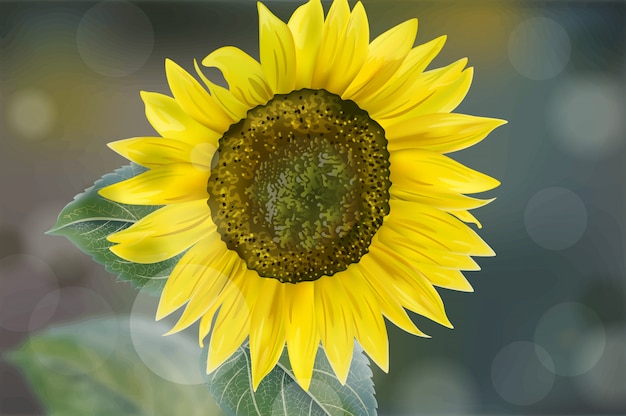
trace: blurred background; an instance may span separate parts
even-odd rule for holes
[[[477,259],[483,271],[467,273],[475,293],[441,292],[455,330],[446,329],[414,315],[415,321],[432,339],[416,338],[389,325],[391,361],[389,375],[373,368],[380,415],[502,415],[626,414],[626,152],[626,1],[386,1],[364,0],[373,37],[411,17],[419,18],[418,44],[447,33],[447,43],[431,69],[467,56],[475,72],[472,88],[457,112],[509,120],[480,144],[450,156],[503,182],[490,196],[498,199],[475,213],[484,226],[480,233],[498,254],[493,258]],[[169,57],[191,72],[194,58],[200,59],[219,46],[236,45],[258,58],[257,9],[254,1],[204,1],[77,2],[49,1],[0,2],[0,353],[19,348],[24,342],[53,327],[89,322],[115,324],[114,336],[96,342],[109,354],[123,353],[137,374],[144,374],[173,398],[191,394],[207,395],[198,366],[200,354],[193,327],[172,338],[161,338],[168,325],[152,321],[157,300],[122,283],[63,238],[44,235],[65,205],[97,179],[127,162],[105,147],[109,141],[155,134],[145,118],[139,90],[168,93],[163,61]],[[46,413],[35,384],[6,356],[0,359],[0,415],[34,415]],[[265,2],[282,19],[287,20],[300,1]],[[94,373],[109,365],[106,354],[90,361]],[[165,414],[154,392],[151,414]],[[37,364],[46,367],[45,350]],[[91,341],[97,330],[84,334]],[[87,400],[73,395],[64,400]],[[207,71],[217,81],[220,75]]]

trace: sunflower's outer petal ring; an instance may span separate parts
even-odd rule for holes
[[[124,157],[138,164],[148,168],[155,168],[164,165],[175,163],[187,163],[191,162],[194,166],[202,170],[210,170],[212,158],[217,148],[211,144],[207,143],[202,143],[195,145],[177,140],[159,137],[136,137],[108,143],[108,146],[113,150]]]
[[[293,37],[296,56],[296,69],[295,89],[307,88],[311,87],[311,81],[315,67],[316,58],[323,34],[324,20],[323,9],[320,0],[309,0],[307,3],[297,8],[289,20],[288,25]]]
[[[172,313],[186,303],[191,297],[203,280],[216,260],[217,259],[226,255],[228,250],[225,244],[222,240],[218,232],[212,232],[192,247],[183,255],[174,268],[167,281],[161,295],[155,319],[159,320]]]
[[[231,91],[210,81],[201,70],[196,60],[194,58],[194,67],[199,77],[205,84],[216,101],[221,105],[224,110],[236,123],[245,117],[249,107],[244,104],[232,95]]]
[[[422,204],[398,200],[390,200],[390,212],[383,226],[391,229],[413,241],[417,244],[445,250],[455,253],[459,253],[474,256],[491,256],[496,255],[482,238],[466,225],[449,214],[438,209]]]
[[[254,305],[250,325],[250,350],[252,366],[252,379],[253,389],[256,391],[262,379],[273,369],[281,355],[285,341],[284,310],[284,285],[275,279],[265,278],[259,286],[258,291],[253,293],[258,297]]]
[[[121,203],[139,205],[163,205],[194,201],[201,199],[205,200],[209,197],[205,188],[211,172],[203,167],[196,166],[190,163],[173,163],[166,165],[159,166],[126,180],[108,186],[99,190],[98,193],[105,198]]]
[[[376,38],[370,45],[368,57],[359,72],[343,94],[341,95],[343,99],[351,99],[358,103],[360,99],[370,96],[382,87],[398,69],[409,52],[415,40],[418,24],[416,19],[411,19],[387,31]]]
[[[215,50],[202,60],[202,64],[207,67],[215,67],[219,69],[228,83],[230,90],[235,98],[252,108],[257,106],[266,104],[273,96],[273,92],[266,78],[261,65],[257,61],[241,50],[235,47],[227,46]]]
[[[181,108],[195,120],[204,125],[217,132],[225,132],[234,120],[224,110],[219,104],[190,74],[177,64],[170,59],[166,59],[166,72],[168,83],[174,97]]]
[[[315,89],[321,89],[326,88],[326,81],[330,73],[334,71],[333,64],[334,59],[344,39],[345,33],[350,17],[350,10],[347,0],[337,0],[332,3],[324,24],[322,37],[315,63],[315,68],[310,86]]]
[[[330,92],[341,95],[352,81],[357,73],[360,71],[367,57],[369,40],[369,28],[367,16],[364,7],[360,1],[355,6],[352,12],[341,41],[339,41],[337,47],[331,68],[332,68],[325,83],[325,89]]]
[[[385,129],[386,136],[388,140],[388,150],[392,151],[404,149],[419,148],[441,153],[449,153],[470,147],[484,139],[492,130],[508,122],[503,120],[452,113],[433,113],[412,119],[408,119],[395,124],[388,125]]]
[[[249,335],[250,331],[250,322],[251,310],[250,306],[247,302],[245,296],[234,283],[230,282],[231,287],[228,294],[224,297],[221,307],[216,318],[209,343],[209,347],[207,365],[207,374],[211,373],[225,362],[242,344]],[[241,268],[236,276],[232,276],[230,280],[242,280],[242,275],[245,275],[245,271]],[[242,290],[246,290],[245,286],[246,282],[242,281]]]
[[[286,23],[277,18],[269,9],[260,2],[257,2],[259,18],[260,59],[262,68],[269,83],[270,87],[275,94],[285,94],[294,90],[296,69],[296,56],[293,38],[290,30]]]
[[[212,222],[208,208],[203,200],[177,204],[167,205],[146,216],[128,228],[108,236],[107,240],[118,244],[109,248],[113,253],[126,260],[138,263],[156,263],[170,258],[182,252],[210,233],[215,232],[215,226]]]
[[[490,190],[498,186],[500,182],[489,176],[469,168],[446,156],[431,151],[418,149],[404,149],[390,152],[390,179],[392,184],[398,184],[401,188],[408,189],[412,187],[427,187],[436,192],[441,191],[466,193],[476,193]]]
[[[304,282],[293,285],[289,284],[285,285],[285,301],[286,339],[290,362],[295,376],[302,388],[307,392],[311,382],[315,358],[320,340],[316,325],[313,307],[315,303],[314,282]]]
[[[397,97],[402,97],[424,70],[440,51],[445,43],[447,37],[445,35],[424,44],[412,48],[394,75],[378,90],[367,97],[362,97],[359,101],[359,105],[367,111],[373,114],[380,105],[379,103],[385,103]]]
[[[217,146],[221,133],[213,130],[199,123],[189,116],[179,105],[175,99],[162,94],[150,92],[142,91],[140,96],[144,102],[146,117],[153,127],[161,136],[179,140],[193,144],[208,143]]]
[[[212,264],[205,266],[198,284],[194,289],[183,313],[173,328],[164,335],[169,335],[180,331],[188,327],[207,314],[212,317],[220,306],[224,305],[228,290],[231,275],[239,270],[241,266],[241,261],[235,252],[229,250],[222,256],[216,258]]]
[[[347,299],[344,287],[339,281],[341,276],[336,275],[331,277],[323,276],[315,282],[315,311],[318,330],[326,355],[331,366],[341,384],[346,384],[354,347],[354,331],[352,315],[347,303]]]
[[[379,242],[375,236],[370,247],[369,252],[361,258],[362,270],[369,280],[380,279],[380,276],[390,275],[393,279],[389,279],[388,288],[394,291],[394,297],[407,309],[424,316],[447,327],[452,328],[452,325],[446,315],[444,306],[440,296],[429,281],[407,263],[403,257]]]
[[[367,286],[361,279],[360,275],[350,270],[345,273],[341,279],[341,284],[344,285],[348,307],[352,312],[356,338],[359,343],[376,364],[385,372],[388,372],[389,366],[389,357],[387,332],[379,303]]]

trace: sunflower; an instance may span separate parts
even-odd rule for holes
[[[469,211],[491,201],[465,195],[490,190],[500,183],[443,155],[475,144],[505,121],[452,113],[469,89],[473,73],[465,58],[439,69],[425,70],[444,45],[445,35],[414,48],[418,20],[411,19],[370,40],[367,15],[360,1],[351,10],[346,0],[334,0],[325,18],[320,0],[311,0],[297,9],[286,24],[259,2],[260,62],[236,47],[226,46],[211,52],[201,64],[222,71],[228,89],[209,81],[194,60],[199,81],[171,60],[165,60],[166,75],[173,97],[142,91],[147,118],[161,137],[139,137],[109,143],[114,151],[149,170],[100,190],[101,195],[118,203],[162,206],[128,228],[109,236],[114,254],[133,263],[155,263],[184,253],[169,277],[160,298],[157,320],[186,306],[172,332],[180,331],[199,320],[200,345],[210,332],[207,373],[217,369],[248,339],[254,389],[276,364],[286,344],[295,379],[305,390],[309,387],[319,342],[339,380],[345,384],[356,340],[381,370],[388,371],[388,341],[384,317],[410,334],[425,336],[408,317],[407,309],[451,328],[436,287],[462,291],[473,291],[461,271],[480,269],[471,256],[491,256],[495,253],[466,223],[480,224]]]

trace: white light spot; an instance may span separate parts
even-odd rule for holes
[[[626,409],[626,330],[622,324],[615,327],[607,328],[606,335],[606,346],[603,355],[595,366],[590,371],[575,379],[581,395],[591,405],[599,409],[618,411]]]
[[[55,322],[66,322],[74,320],[81,320],[89,317],[102,315],[107,316],[113,315],[113,310],[110,304],[101,296],[93,290],[76,286],[69,286],[54,291],[45,296],[37,303],[32,312],[30,320],[30,328],[31,332],[42,325],[46,317],[52,317]]]
[[[116,77],[128,75],[138,70],[146,63],[152,52],[154,40],[154,32],[151,22],[144,12],[137,6],[125,1],[105,1],[97,4],[87,11],[81,20],[77,30],[77,46],[81,57],[92,70],[102,75]]]
[[[553,20],[545,17],[533,17],[522,22],[514,29],[509,38],[508,49],[510,62],[521,75],[533,80],[545,80],[553,77],[560,73],[569,61],[571,49],[569,36],[563,27]]]
[[[626,107],[621,84],[608,79],[587,77],[578,79],[571,79],[561,85],[555,92],[549,103],[548,110],[549,125],[557,144],[567,152],[577,157],[588,159],[610,154],[615,148],[623,142],[626,125],[624,118]]]
[[[394,411],[400,414],[413,414],[417,408],[425,414],[467,414],[474,413],[478,404],[478,387],[467,371],[451,362],[440,359],[435,359],[414,364],[405,370],[394,387]]]
[[[524,217],[525,227],[532,240],[542,247],[551,250],[562,250],[574,245],[583,235],[587,227],[587,210],[581,199],[573,192],[567,189],[559,187],[552,187],[541,190],[531,198],[526,207]]]
[[[189,385],[201,384],[205,382],[204,368],[206,368],[206,363],[201,360],[202,349],[198,345],[197,336],[198,330],[197,325],[172,335],[164,336],[175,324],[175,320],[167,318],[157,322],[155,317],[159,299],[140,291],[133,305],[130,318],[130,330],[133,345],[138,355],[148,369],[165,380],[178,384]]]
[[[35,326],[29,325],[30,318],[34,307],[44,296],[50,294],[49,303],[58,302],[58,282],[54,273],[47,263],[34,256],[21,254],[8,256],[0,260],[0,327],[13,331],[22,332],[42,328],[49,320],[54,312],[53,309],[49,314],[40,316]]]
[[[581,304],[568,302],[557,305],[548,310],[538,322],[535,332],[535,342],[543,347],[549,353],[551,358],[550,363],[544,363],[548,369],[554,368],[556,374],[563,376],[577,376],[590,370],[599,360],[604,350],[605,344],[604,329],[602,323],[594,311]]]
[[[37,360],[51,371],[68,376],[80,377],[97,370],[104,365],[114,352],[119,334],[118,320],[107,318],[105,319],[95,319],[90,322],[94,330],[84,331],[80,334],[80,342],[74,346],[68,345],[68,333],[71,339],[76,336],[76,331],[73,327],[81,324],[75,321],[50,328],[46,333],[47,341],[42,342],[35,339],[29,345]],[[59,344],[63,345],[63,349],[71,348],[72,356],[61,359],[56,355]]]
[[[542,399],[551,391],[554,381],[554,368],[549,355],[543,348],[531,342],[519,341],[510,344],[503,348],[496,356],[493,361],[491,371],[492,382],[499,395],[508,402],[517,405],[528,405],[536,403]]]
[[[41,91],[33,89],[28,89],[19,91],[10,96],[6,105],[6,118],[7,126],[20,138],[28,140],[39,140],[44,139],[48,136],[55,125],[57,116],[57,112],[55,103],[47,94]]]

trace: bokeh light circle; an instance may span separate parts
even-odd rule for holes
[[[563,250],[573,245],[581,239],[587,227],[587,210],[584,203],[577,194],[565,188],[559,187],[552,187],[541,190],[530,199],[526,207],[524,215],[524,222],[526,230],[533,241],[543,248],[551,250]]]
[[[207,365],[201,359],[202,351],[198,344],[197,335],[197,325],[175,334],[164,336],[174,325],[176,320],[169,317],[157,322],[155,318],[159,298],[141,291],[133,304],[130,317],[130,330],[132,342],[136,352],[148,369],[160,377],[171,382],[184,385],[190,385],[201,384],[205,382],[205,375],[203,369]]]
[[[26,332],[39,329],[46,325],[56,310],[59,299],[58,289],[59,285],[56,275],[47,263],[35,256],[22,254],[8,256],[0,260],[0,327],[17,332]],[[40,314],[37,322],[30,324],[32,312],[36,304],[47,295],[50,306],[46,313]]]
[[[556,143],[565,151],[579,158],[590,159],[610,154],[621,143],[626,132],[626,124],[623,117],[626,112],[626,102],[619,82],[597,77],[587,77],[583,78],[572,78],[565,82],[556,89],[549,102],[548,109],[548,121]]]
[[[508,46],[509,58],[512,65],[521,75],[533,80],[544,80],[552,78],[560,73],[568,63],[571,51],[570,39],[565,29],[558,22],[543,16],[530,18],[522,22],[514,29],[509,38]]]
[[[85,320],[101,316],[109,318],[113,315],[112,307],[102,296],[90,289],[74,286],[68,286],[55,291],[42,298],[35,307],[31,315],[30,326],[33,331],[38,327],[45,317],[52,316],[54,321],[60,325],[49,330],[48,337],[64,340],[64,331],[70,329],[74,325],[82,325]],[[119,326],[116,320],[108,319],[93,320],[94,325],[102,325],[102,329],[98,331],[90,331],[81,335],[80,343],[75,346],[76,361],[81,363],[78,367],[60,365],[55,357],[50,355],[50,351],[47,343],[31,343],[31,348],[39,362],[53,371],[67,375],[76,375],[93,372],[100,368],[115,351],[119,334]],[[32,333],[35,338],[38,334]]]
[[[475,413],[479,400],[478,387],[466,370],[452,362],[438,358],[417,363],[406,368],[399,379],[395,384],[393,390],[393,397],[394,411],[400,414],[413,414],[417,408],[425,414],[468,414]]]
[[[578,390],[585,401],[596,408],[611,411],[617,411],[626,409],[626,328],[622,323],[606,329],[606,344],[604,352],[597,364],[588,372],[574,379],[577,383]]]
[[[538,322],[534,336],[535,342],[543,347],[550,355],[550,359],[547,363],[542,361],[548,369],[554,368],[555,374],[563,376],[575,376],[585,373],[595,366],[604,351],[605,343],[604,327],[596,313],[584,305],[572,302],[565,302],[557,305],[549,309]],[[540,354],[540,358],[546,357]]]
[[[6,110],[5,116],[7,125],[16,136],[17,138],[34,141],[45,139],[50,133],[55,126],[57,119],[57,110],[56,105],[52,98],[44,92],[36,89],[25,89],[16,92],[10,96],[6,103]]]
[[[543,399],[551,390],[555,381],[554,366],[547,351],[538,345],[527,341],[517,341],[506,346],[497,354],[492,363],[491,372],[491,377],[494,388],[503,399],[512,404],[519,405],[531,405]]]
[[[102,75],[113,77],[125,76],[133,73],[142,67],[149,58],[152,52],[154,43],[154,31],[149,18],[138,6],[126,1],[104,1],[95,5],[86,12],[79,23],[76,36],[79,54],[85,63],[94,71]]]

